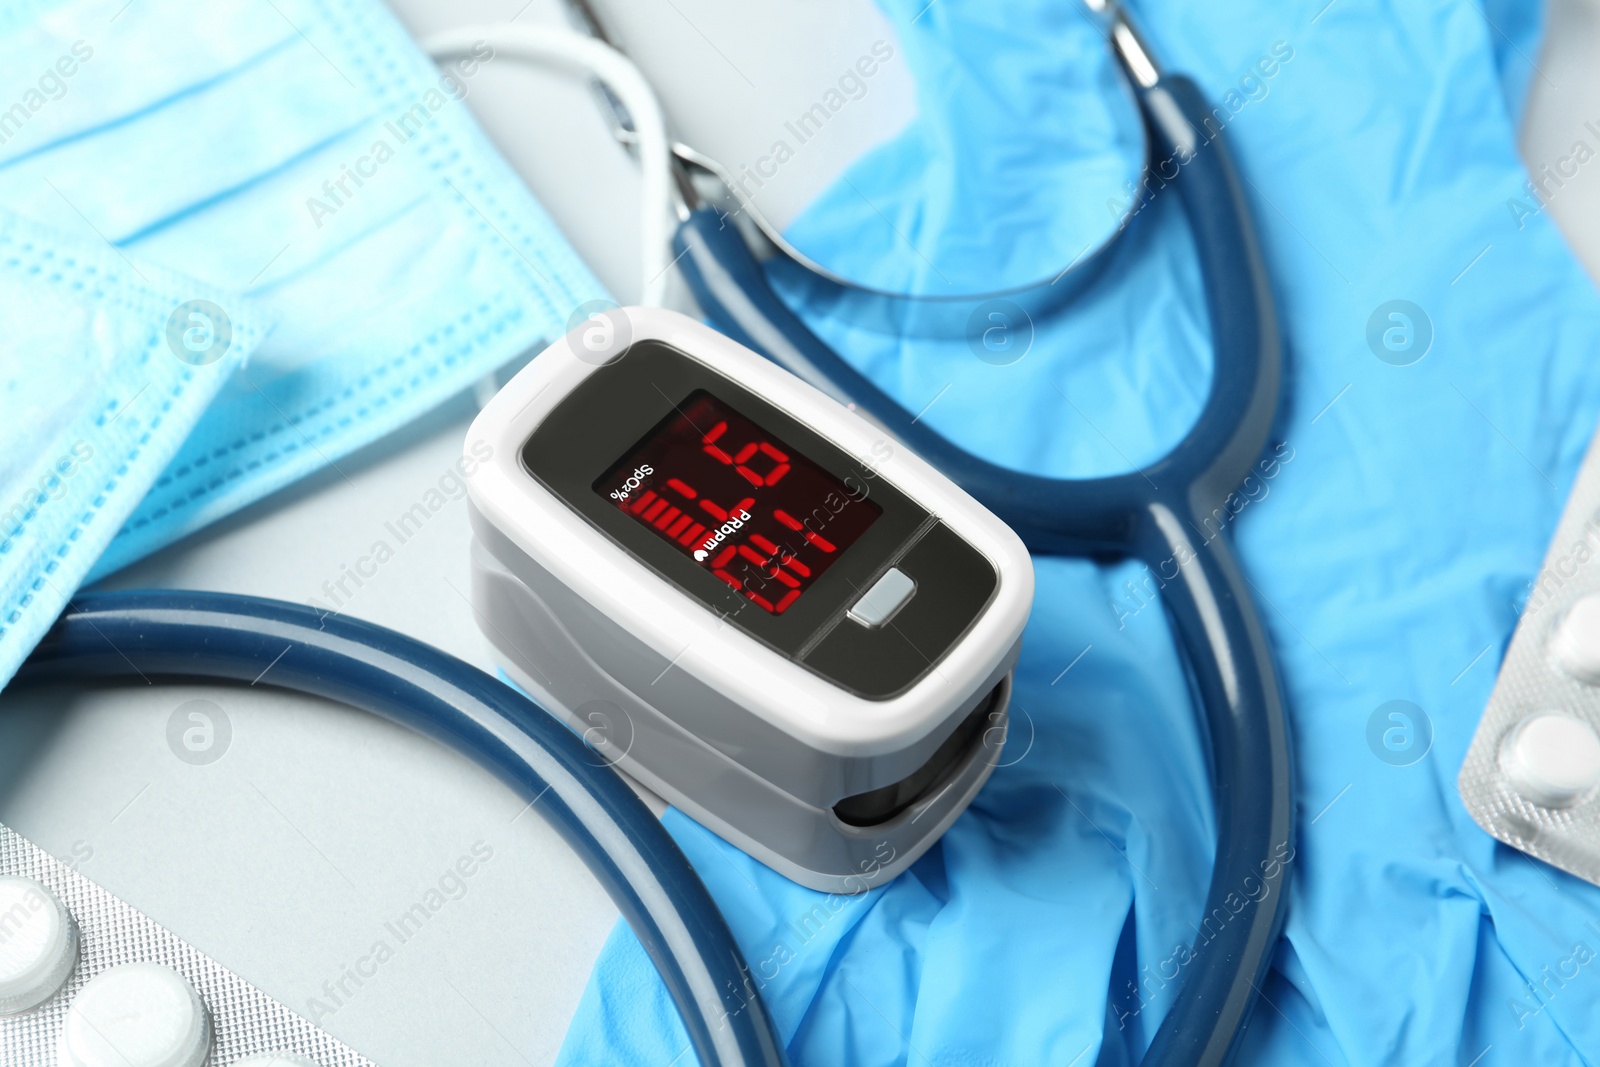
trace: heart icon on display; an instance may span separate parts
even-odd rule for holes
[[[696,562],[702,562],[707,558],[708,554],[704,549],[697,549],[693,555]]]

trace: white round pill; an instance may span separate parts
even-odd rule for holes
[[[210,1053],[211,1042],[210,1019],[198,995],[186,979],[171,969],[150,962],[128,963],[103,972],[87,983],[70,1004],[60,1039],[59,1058],[62,1067],[200,1067]]]
[[[1589,594],[1573,602],[1563,614],[1551,637],[1551,652],[1556,662],[1565,673],[1577,680],[1589,685],[1600,685],[1600,594]]]
[[[71,915],[49,889],[39,882],[19,877],[0,877],[0,1016],[16,1014],[30,1010],[51,998],[61,987],[77,963],[80,936]]]
[[[314,1061],[296,1054],[284,1052],[275,1052],[252,1055],[235,1063],[232,1067],[321,1067]]]
[[[1589,725],[1565,712],[1543,711],[1527,717],[1511,731],[1501,751],[1500,763],[1515,791],[1528,800],[1546,807],[1567,807],[1600,784],[1600,739]]]

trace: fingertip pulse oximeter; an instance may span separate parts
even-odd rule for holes
[[[480,626],[510,677],[587,739],[592,749],[726,840],[803,886],[854,893],[891,879],[930,847],[972,800],[996,764],[1005,735],[1013,669],[1034,593],[1031,559],[1018,536],[956,485],[873,424],[759,355],[686,316],[658,309],[622,308],[596,315],[534,359],[487,404],[469,430],[473,600]]]

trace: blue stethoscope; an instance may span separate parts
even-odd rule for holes
[[[1142,1062],[1163,1067],[1226,1064],[1235,1052],[1284,924],[1288,866],[1274,861],[1293,846],[1292,771],[1282,692],[1249,585],[1222,535],[1204,536],[1202,520],[1224,506],[1269,443],[1281,384],[1281,356],[1271,290],[1238,177],[1198,87],[1185,77],[1163,74],[1123,12],[1094,0],[1140,108],[1148,136],[1147,180],[1175,190],[1187,215],[1202,270],[1216,358],[1210,392],[1195,426],[1164,458],[1136,472],[1094,479],[1055,479],[1012,471],[974,456],[923,424],[826,345],[773,293],[766,269],[780,270],[835,313],[913,334],[960,328],[980,303],[1001,295],[1026,311],[1048,311],[1095,279],[1124,243],[1112,240],[1054,280],[1002,294],[921,300],[868,290],[831,276],[768,233],[771,264],[760,263],[738,215],[703,194],[718,181],[715,165],[684,151],[675,165],[684,210],[675,241],[680,266],[703,310],[724,332],[876,420],[1011,525],[1037,554],[1137,557],[1162,575],[1164,596],[1208,723],[1219,842],[1205,910],[1234,916],[1194,953],[1183,987]],[[785,1064],[783,1046],[725,921],[681,851],[621,777],[552,716],[502,682],[436,649],[384,628],[285,602],[185,590],[85,594],[73,602],[24,667],[18,679],[72,681],[158,676],[251,681],[271,663],[277,686],[357,706],[430,736],[475,760],[536,806],[588,865],[639,937],[676,1003],[704,1067]]]
[[[1012,471],[967,452],[915,417],[818,338],[774,293],[738,227],[714,204],[692,207],[677,234],[678,261],[702,309],[722,331],[877,421],[1008,523],[1036,554],[1140,558],[1164,581],[1163,596],[1206,715],[1219,837],[1205,914],[1229,914],[1246,886],[1277,870],[1264,897],[1202,948],[1143,1062],[1150,1065],[1227,1063],[1266,973],[1285,919],[1283,869],[1271,857],[1292,854],[1292,769],[1282,693],[1250,587],[1224,537],[1202,533],[1259,459],[1272,431],[1281,385],[1281,353],[1271,289],[1238,176],[1202,95],[1190,79],[1163,74],[1123,12],[1102,7],[1114,49],[1133,89],[1148,132],[1147,181],[1170,187],[1182,201],[1200,261],[1216,358],[1210,393],[1193,428],[1166,456],[1139,471],[1093,479],[1054,479]],[[816,270],[780,242],[771,242],[787,278],[815,305],[877,325],[954,327],[997,296],[1045,310],[1093,280],[1119,250],[1114,241],[1070,269],[1075,285],[1060,277],[1008,293],[917,301],[861,289]]]

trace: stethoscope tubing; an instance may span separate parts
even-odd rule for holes
[[[640,939],[678,1009],[699,1062],[710,1067],[783,1067],[785,1051],[727,923],[687,859],[662,825],[612,766],[551,714],[498,679],[427,644],[377,625],[278,600],[176,589],[81,594],[73,600],[19,672],[18,682],[144,681],[162,677],[264,684],[348,704],[407,727],[467,756],[499,778],[551,825],[586,864]]]

